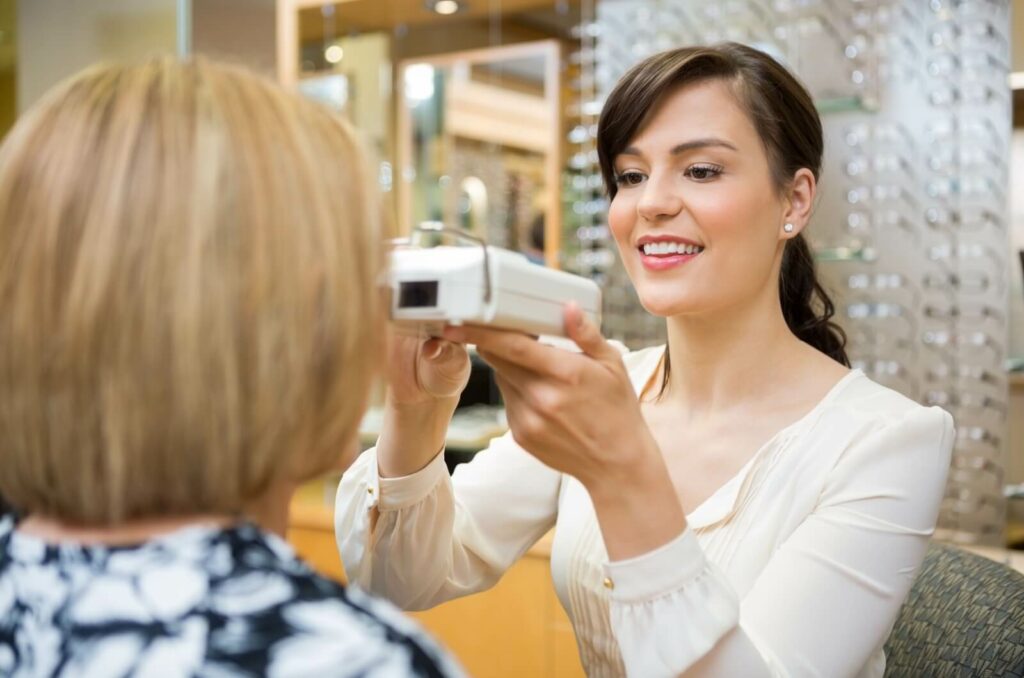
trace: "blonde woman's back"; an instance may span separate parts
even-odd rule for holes
[[[115,547],[75,544],[49,544],[16,531],[13,515],[0,520],[0,676],[313,676],[458,676],[459,670],[416,625],[387,604],[317,576],[298,559],[286,543],[250,524],[229,527],[195,526],[137,545]]]
[[[282,539],[289,495],[299,482],[350,463],[369,385],[378,367],[384,308],[375,288],[384,263],[375,200],[353,133],[340,118],[256,75],[200,59],[183,63],[161,58],[135,66],[97,66],[60,85],[21,119],[0,149],[0,467],[0,493],[16,511],[0,519],[0,675],[442,676],[460,672],[416,626],[389,607],[314,574]]]

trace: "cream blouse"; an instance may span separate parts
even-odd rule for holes
[[[589,676],[806,676],[882,676],[885,664],[883,646],[922,559],[934,527],[950,461],[954,427],[950,414],[938,408],[925,408],[855,371],[844,377],[810,413],[773,436],[738,473],[688,516],[688,528],[669,544],[632,559],[609,563],[592,504],[581,483],[538,462],[506,434],[449,477],[441,454],[413,476],[379,479],[375,451],[367,451],[344,475],[337,494],[335,525],[339,548],[350,579],[408,609],[420,609],[488,588],[552,526],[556,527],[550,563],[557,593],[573,624],[582,661]],[[664,347],[631,353],[623,357],[638,394],[658,366]]]

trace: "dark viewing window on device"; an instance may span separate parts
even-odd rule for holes
[[[411,281],[411,282],[400,282],[398,306],[401,308],[420,308],[433,307],[437,305],[438,289],[438,281]]]

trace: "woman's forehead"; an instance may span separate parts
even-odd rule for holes
[[[646,122],[626,146],[646,153],[655,152],[668,152],[679,145],[700,139],[715,139],[723,141],[738,149],[759,145],[757,132],[733,91],[726,82],[719,80],[709,80],[680,87],[663,97],[652,111]]]

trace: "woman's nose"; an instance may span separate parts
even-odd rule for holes
[[[683,207],[683,201],[677,187],[667,180],[650,177],[644,186],[642,195],[637,205],[638,214],[647,221],[655,221],[677,215]]]

